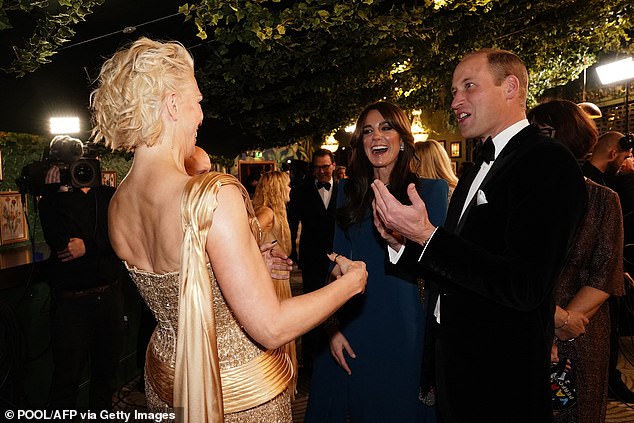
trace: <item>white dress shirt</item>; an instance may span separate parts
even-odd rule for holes
[[[330,182],[330,189],[328,190],[324,187],[319,188],[318,191],[321,197],[324,204],[324,207],[327,209],[331,198],[333,189],[334,189],[334,185],[333,178],[331,178],[329,182]]]
[[[507,145],[511,138],[529,125],[528,119],[523,119],[507,128],[494,137],[492,140],[495,147],[494,160],[498,157],[503,148]],[[493,164],[494,161],[487,163],[482,163],[479,171],[473,181],[463,206],[459,220],[461,219],[467,207],[470,203]]]

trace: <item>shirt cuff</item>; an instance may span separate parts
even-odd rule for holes
[[[429,244],[432,239],[438,228],[439,227],[436,227],[427,241],[424,243],[422,252],[421,253],[418,259],[418,263],[421,260]]]
[[[401,246],[401,247],[398,252],[391,247],[392,246],[387,245],[389,258],[391,264],[396,264],[402,256],[405,246],[406,239]]]

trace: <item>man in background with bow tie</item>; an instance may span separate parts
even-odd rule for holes
[[[332,251],[334,232],[337,189],[337,184],[333,179],[333,173],[336,166],[333,153],[325,149],[318,149],[312,155],[312,171],[315,178],[307,178],[305,182],[291,190],[288,212],[288,216],[292,245],[290,257],[298,264],[302,271],[303,293],[315,291],[323,286],[327,278],[330,261],[325,254]],[[312,365],[312,356],[315,350],[319,335],[314,330],[302,336],[302,358],[304,369],[309,372]],[[301,231],[298,249],[296,243],[298,228],[301,221]]]
[[[437,400],[442,422],[548,422],[552,420],[549,371],[553,329],[554,305],[551,294],[578,223],[585,210],[586,192],[581,172],[572,154],[564,147],[543,137],[526,121],[527,70],[519,57],[507,51],[484,49],[465,56],[455,69],[452,82],[453,108],[462,137],[486,139],[475,166],[462,176],[451,199],[445,226],[436,228],[429,222],[424,204],[410,186],[411,207],[400,204],[378,180],[372,185],[375,196],[375,224],[392,249],[389,258],[399,266],[414,266],[429,284],[430,308],[428,318],[436,337],[435,346]]]

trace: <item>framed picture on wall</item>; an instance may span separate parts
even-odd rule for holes
[[[9,191],[5,192],[0,192],[0,245],[5,245],[24,241],[28,240],[28,234],[26,218],[23,209],[21,197],[20,193],[16,191]]]
[[[101,170],[101,181],[102,185],[106,186],[110,186],[116,188],[117,186],[117,176],[116,171],[105,170]]]
[[[450,145],[450,149],[449,153],[451,158],[460,158],[461,156],[461,142],[451,142]]]
[[[444,149],[446,150],[446,141],[444,140],[438,140],[438,144],[439,142],[443,148]]]
[[[451,161],[451,167],[454,174],[455,175],[457,175],[457,163],[455,161]]]

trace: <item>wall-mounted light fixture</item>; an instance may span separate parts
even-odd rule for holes
[[[411,131],[414,137],[414,142],[419,142],[428,140],[429,134],[427,128],[423,125],[420,117],[422,112],[421,110],[413,110],[412,115],[413,117],[411,127]]]

